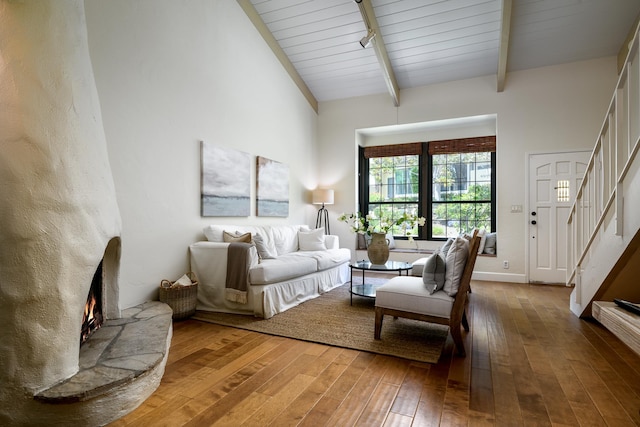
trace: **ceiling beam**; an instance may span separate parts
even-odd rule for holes
[[[640,23],[640,16],[639,14],[631,28],[617,55],[618,75],[622,72],[631,46],[631,42],[633,41],[638,30],[638,27]]]
[[[283,50],[266,25],[262,20],[252,4],[249,0],[237,0],[238,3],[276,56],[299,89],[305,97],[316,113],[318,113],[318,102]]]
[[[369,0],[354,0],[358,5],[363,20],[368,30],[374,30],[375,36],[372,40],[373,48],[376,54],[378,61],[383,73],[383,77],[396,108],[400,104],[399,93],[399,88],[386,49],[373,8]]]
[[[512,0],[502,0],[502,10],[501,27],[500,42],[498,63],[497,82],[497,92],[503,92],[505,86],[508,56],[510,38],[512,7]]]

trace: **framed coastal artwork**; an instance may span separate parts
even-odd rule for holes
[[[202,141],[201,146],[201,216],[246,216],[250,216],[251,156],[247,153],[232,149],[221,147]]]
[[[257,200],[256,206],[258,216],[279,217],[287,217],[289,209],[289,169],[288,165],[263,157],[257,156],[257,170],[256,174],[257,188],[256,194]]]

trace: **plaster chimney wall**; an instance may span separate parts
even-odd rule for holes
[[[71,376],[78,371],[80,329],[83,311],[92,278],[107,248],[117,241],[117,260],[111,262],[119,266],[121,223],[108,156],[97,91],[89,55],[83,0],[0,0],[0,400],[0,425],[28,422],[33,411],[33,394]],[[117,293],[111,297],[109,313],[119,313]]]

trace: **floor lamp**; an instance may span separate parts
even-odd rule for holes
[[[334,203],[334,191],[331,189],[315,189],[312,194],[312,204],[321,204],[322,206],[318,211],[317,217],[316,224],[315,228],[321,228],[324,221],[325,235],[330,235],[330,230],[328,212],[326,208],[325,209],[325,204],[329,205]]]

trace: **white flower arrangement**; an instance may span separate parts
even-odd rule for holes
[[[423,217],[419,217],[405,213],[394,221],[390,218],[382,217],[373,226],[372,223],[379,219],[370,215],[363,217],[358,213],[353,213],[347,214],[343,213],[338,217],[338,221],[344,222],[348,224],[352,232],[371,235],[373,233],[380,233],[387,234],[394,226],[398,226],[404,230],[404,235],[410,236],[411,232],[408,230],[412,230],[417,226],[424,226],[426,219]]]

